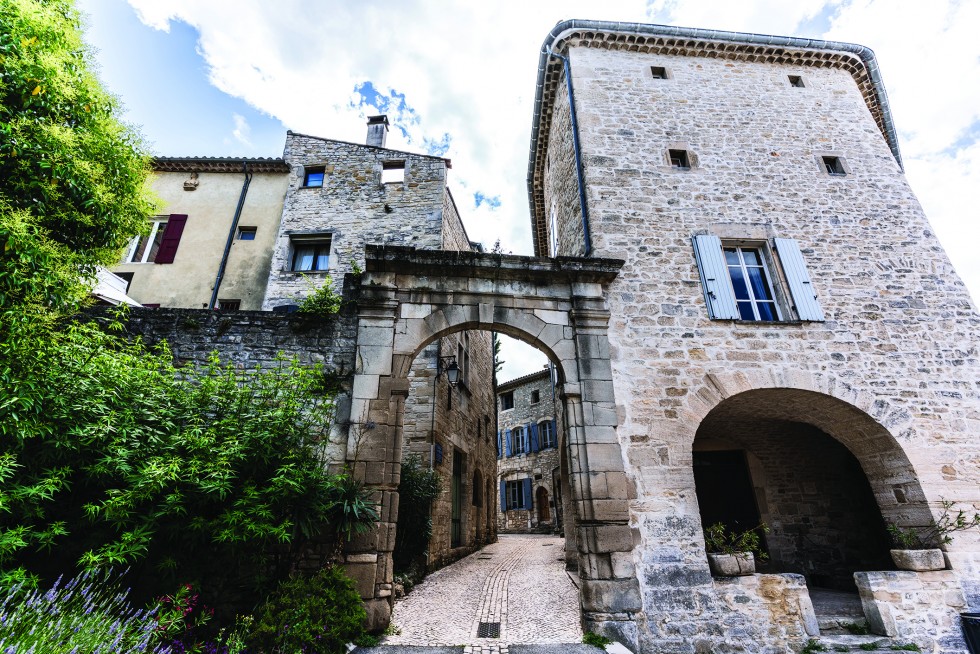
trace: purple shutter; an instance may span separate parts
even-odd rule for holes
[[[175,256],[188,216],[183,214],[171,214],[169,218],[161,240],[161,243],[153,263],[162,264],[168,264],[173,263]]]

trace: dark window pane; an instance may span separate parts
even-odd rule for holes
[[[140,236],[136,247],[130,260],[132,262],[138,263],[143,261],[142,260],[149,238],[147,237]]]
[[[772,300],[768,284],[766,280],[762,268],[747,268],[754,297],[757,300]]]
[[[738,255],[737,250],[733,248],[725,248],[724,250],[726,261],[728,265],[739,265],[740,261]]]
[[[165,230],[167,226],[167,222],[160,222],[157,227],[157,228],[147,261],[152,262],[154,261],[161,244]]]
[[[729,267],[732,284],[735,296],[737,300],[746,300],[750,299],[743,272],[741,268]]]
[[[738,302],[737,304],[741,320],[756,320],[752,308],[752,303],[748,301],[743,302]]]
[[[760,315],[760,320],[770,321],[774,321],[778,320],[775,310],[774,302],[761,302],[756,305]]]
[[[761,261],[757,250],[753,249],[743,249],[742,251],[745,263],[749,266],[756,266],[761,265]]]

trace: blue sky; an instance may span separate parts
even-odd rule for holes
[[[938,235],[975,298],[980,296],[980,222],[976,215],[980,200],[980,46],[974,27],[980,23],[980,2],[965,0],[793,0],[611,0],[598,5],[591,0],[479,3],[421,0],[401,2],[324,0],[313,5],[304,0],[80,0],[80,8],[91,16],[86,39],[96,48],[104,84],[122,99],[128,121],[139,126],[155,154],[169,156],[281,156],[286,129],[354,142],[363,141],[366,115],[387,112],[392,124],[388,147],[447,156],[453,160],[449,183],[471,238],[491,246],[498,237],[506,251],[530,255],[531,245],[525,178],[538,49],[549,29],[561,19],[574,18],[648,22],[857,42],[875,49],[898,126],[907,175]],[[540,359],[520,347],[505,357],[527,365],[505,369],[504,378],[536,369]]]

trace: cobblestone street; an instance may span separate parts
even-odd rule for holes
[[[383,645],[466,645],[466,652],[506,652],[509,644],[580,643],[582,638],[577,590],[564,568],[564,540],[558,537],[543,535],[500,535],[499,541],[430,575],[408,595],[395,603],[393,623],[401,633],[383,638]],[[481,623],[487,628],[499,623],[499,638],[489,638],[478,635]]]

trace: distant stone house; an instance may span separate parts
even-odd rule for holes
[[[559,415],[556,409],[556,395],[550,366],[543,370],[497,385],[497,448],[498,456],[497,469],[499,506],[498,517],[498,531],[503,532],[559,532],[561,528],[562,500],[559,440]]]

